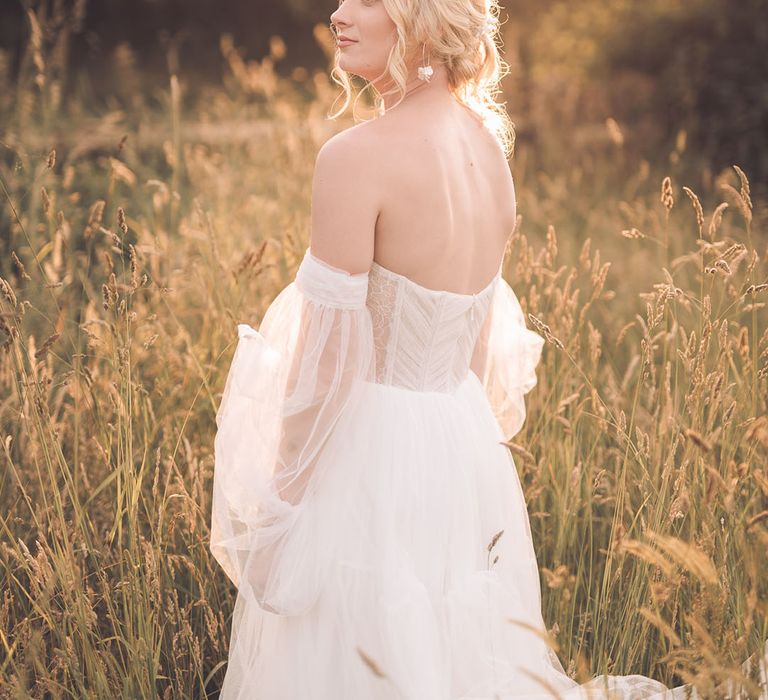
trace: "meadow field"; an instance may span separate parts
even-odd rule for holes
[[[8,56],[0,57],[0,698],[215,698],[223,677],[235,591],[208,549],[215,416],[241,321],[256,326],[272,299],[292,279],[309,240],[310,187],[315,155],[324,141],[353,121],[326,119],[339,92],[324,71],[294,70],[288,77],[275,71],[286,45],[275,36],[269,57],[247,62],[225,35],[220,46],[228,67],[220,82],[194,91],[174,70],[160,88],[146,89],[126,47],[109,94],[63,93],[54,51],[32,33],[23,75],[10,75]],[[577,680],[599,673],[644,673],[671,685],[693,682],[712,699],[733,679],[758,689],[739,667],[768,639],[768,249],[765,201],[738,162],[716,171],[687,150],[684,129],[670,152],[629,153],[622,125],[610,119],[593,131],[581,155],[554,172],[540,169],[540,144],[519,138],[511,164],[518,196],[518,218],[503,268],[534,328],[548,339],[523,430],[509,444],[525,489],[539,562],[545,619],[562,663]]]

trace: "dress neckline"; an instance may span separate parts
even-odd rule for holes
[[[401,279],[413,286],[429,293],[449,296],[461,298],[476,298],[484,295],[494,287],[501,274],[501,265],[489,283],[482,289],[475,293],[462,293],[445,290],[438,290],[421,285],[408,277],[383,266],[376,261],[372,259],[372,268],[377,268],[384,274],[392,277]],[[319,264],[333,271],[342,273],[351,278],[361,278],[369,274],[366,272],[352,273],[333,266],[326,262],[316,257],[312,252],[310,246],[306,250],[306,254]]]
[[[438,290],[421,285],[408,277],[383,266],[373,259],[372,266],[378,269],[387,275],[402,279],[414,286],[429,293],[446,295],[448,296],[468,298],[476,298],[482,296],[487,292],[493,288],[499,277],[501,272],[501,266],[488,284],[482,289],[475,293],[462,293],[445,290]]]

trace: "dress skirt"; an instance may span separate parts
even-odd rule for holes
[[[222,700],[395,700],[504,699],[509,698],[610,697],[598,691],[605,679],[594,680],[592,693],[568,677],[547,643],[541,607],[539,574],[523,492],[512,457],[477,376],[472,371],[453,393],[416,391],[367,381],[356,410],[343,413],[317,459],[323,477],[305,498],[305,506],[278,552],[277,585],[287,609],[311,599],[313,605],[300,615],[282,615],[263,610],[244,588],[238,596]],[[666,689],[661,683],[639,676],[611,677],[616,697],[649,697]]]

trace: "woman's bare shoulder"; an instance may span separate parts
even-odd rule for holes
[[[377,179],[376,156],[369,147],[369,139],[360,138],[355,131],[347,129],[336,134],[326,141],[318,152],[313,175],[311,213],[311,247],[316,256],[338,268],[353,274],[369,269],[373,257],[375,224],[380,212],[382,195]]]
[[[336,133],[325,142],[318,153],[315,166],[315,179],[320,172],[322,176],[347,183],[347,187],[352,187],[351,180],[355,181],[354,188],[380,191],[383,177],[389,169],[387,165],[392,159],[392,148],[387,146],[388,140],[382,138],[380,129],[373,123],[363,122]]]
[[[356,124],[337,133],[325,142],[318,157],[330,156],[329,160],[336,162],[354,163],[354,173],[358,176],[366,178],[372,186],[377,186],[384,191],[388,189],[388,183],[401,172],[408,158],[412,156],[413,149],[409,148],[407,136],[392,125],[380,118]],[[347,173],[352,176],[352,170]]]
[[[354,151],[362,157],[370,158],[388,153],[393,145],[393,139],[397,138],[398,132],[389,124],[385,124],[382,119],[374,119],[367,121],[361,122],[337,132],[324,143],[323,148]]]

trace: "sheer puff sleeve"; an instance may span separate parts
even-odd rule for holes
[[[288,534],[311,497],[314,483],[321,475],[316,467],[321,449],[343,411],[352,410],[365,381],[372,381],[375,369],[371,316],[366,306],[368,273],[351,274],[316,258],[308,247],[294,279],[271,303],[258,330],[246,324],[238,324],[238,342],[217,414],[210,550],[241,594],[253,598],[264,608],[277,614],[298,614],[312,605],[319,587],[318,571],[306,571],[301,593],[290,600],[281,599],[280,551]]]
[[[500,275],[492,297],[492,301],[479,335],[472,358],[471,367],[482,384],[489,402],[507,440],[519,432],[525,420],[526,412],[524,397],[537,383],[536,368],[540,360],[544,339],[526,326],[523,312],[517,297],[505,279]]]

